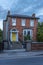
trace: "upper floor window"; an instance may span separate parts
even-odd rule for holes
[[[12,19],[12,25],[15,26],[16,26],[16,18]]]
[[[26,20],[24,19],[22,19],[21,24],[23,26],[25,26],[26,22]]]
[[[34,20],[30,20],[30,26],[34,27]]]

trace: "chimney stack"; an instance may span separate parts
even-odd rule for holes
[[[10,10],[9,10],[7,15],[10,15]]]
[[[34,14],[33,12],[32,17],[35,17],[35,13]]]

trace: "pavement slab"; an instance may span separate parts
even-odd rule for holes
[[[0,59],[12,59],[21,58],[25,58],[38,57],[42,57],[43,55],[43,51],[32,51],[26,52],[26,51],[22,49],[20,50],[4,50],[3,53],[0,53]]]

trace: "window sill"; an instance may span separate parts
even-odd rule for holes
[[[24,27],[26,26],[21,26]]]
[[[29,27],[33,27],[35,26],[31,26]]]
[[[11,26],[15,26],[17,25],[13,25]]]

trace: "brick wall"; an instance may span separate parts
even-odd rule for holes
[[[43,50],[43,42],[32,42],[31,47],[32,50]]]
[[[21,19],[23,18],[16,18],[16,24],[17,22],[16,26],[12,26],[12,18],[8,17],[9,23],[9,30],[10,32],[10,29],[15,28],[19,31],[19,38],[23,40],[23,35],[22,37],[23,32],[22,34],[24,28],[28,28],[29,30],[29,28],[33,30],[33,40],[36,41],[37,39],[36,40],[37,32],[36,34],[37,30],[37,26],[38,20],[36,19],[34,19],[34,27],[30,27],[30,19],[26,18],[26,26],[25,27],[21,26]],[[11,33],[9,33],[9,34],[10,34]]]

